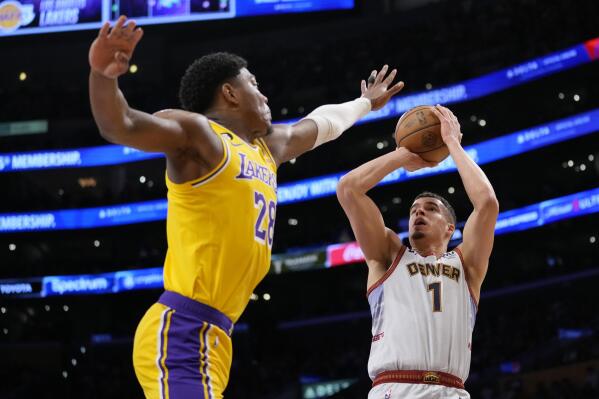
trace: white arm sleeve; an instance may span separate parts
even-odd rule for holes
[[[330,104],[321,106],[317,108],[309,114],[304,119],[309,119],[314,121],[317,126],[317,138],[312,149],[326,142],[336,139],[346,130],[356,122],[370,112],[371,108],[371,100],[361,97],[354,100],[340,104]]]

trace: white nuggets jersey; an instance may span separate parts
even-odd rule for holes
[[[371,351],[368,366],[369,375],[372,380],[383,371],[407,370],[438,371],[448,373],[458,377],[465,381],[469,372],[471,356],[471,339],[476,317],[477,305],[469,291],[459,250],[446,253],[438,259],[433,255],[424,257],[412,250],[402,247],[394,262],[383,277],[368,290],[368,298],[373,318]]]

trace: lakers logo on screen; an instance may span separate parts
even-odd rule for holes
[[[22,26],[27,25],[32,22],[35,16],[32,4],[24,5],[16,1],[6,1],[0,3],[0,34],[12,32]]]

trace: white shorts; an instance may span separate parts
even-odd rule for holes
[[[384,383],[376,386],[371,389],[368,395],[368,399],[470,399],[470,395],[465,390],[456,388],[448,387],[441,385],[419,384],[397,383]]]

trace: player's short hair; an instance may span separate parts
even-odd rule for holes
[[[451,204],[442,196],[432,192],[426,191],[417,195],[414,199],[415,202],[418,198],[428,197],[438,199],[445,207],[447,211],[446,216],[453,225],[456,225],[457,220],[455,211]]]
[[[192,63],[187,69],[180,82],[179,95],[181,106],[184,110],[199,113],[203,113],[207,111],[213,103],[217,88],[228,80],[236,77],[243,68],[247,67],[247,61],[241,57],[227,52],[218,52],[203,56]]]

